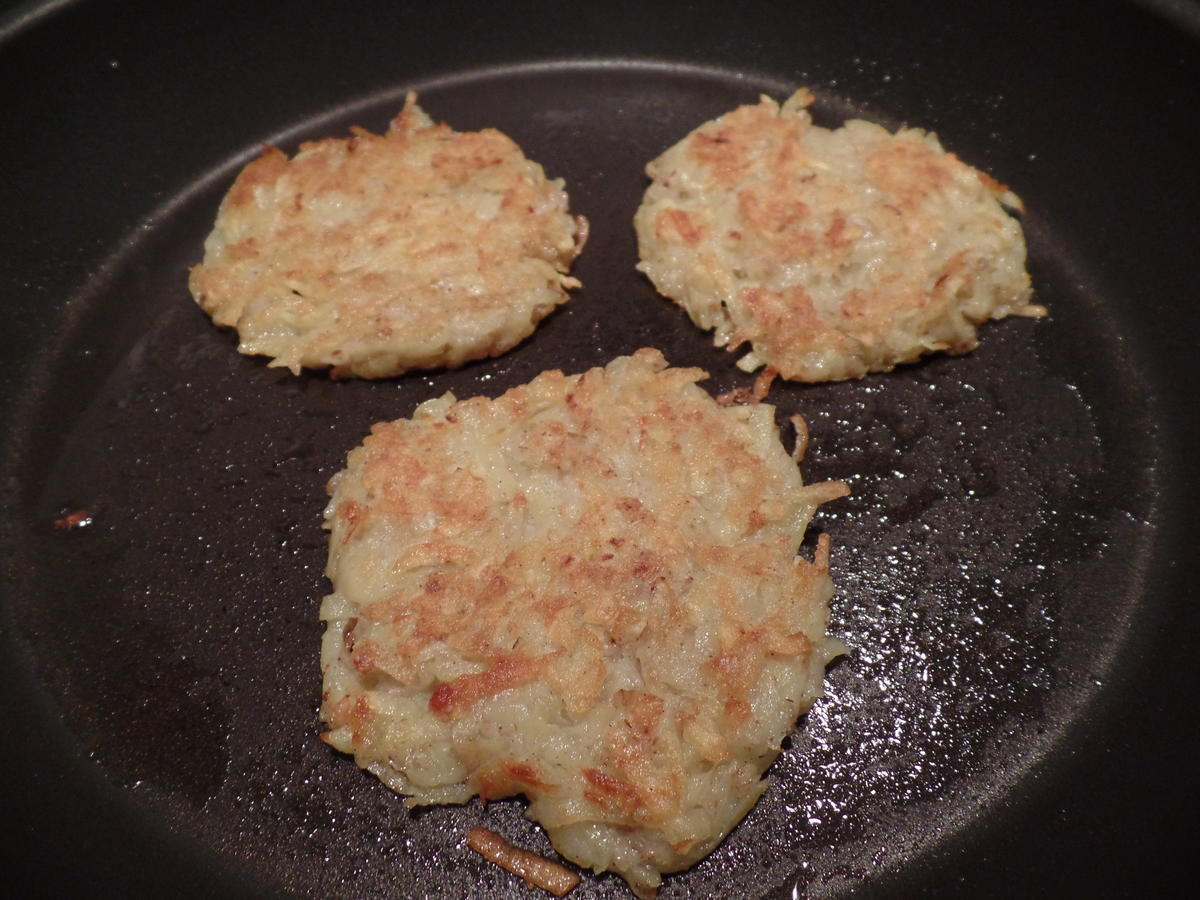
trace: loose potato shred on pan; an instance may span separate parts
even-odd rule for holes
[[[558,897],[563,897],[577,886],[581,880],[580,875],[552,861],[531,852],[513,846],[494,832],[484,827],[474,827],[467,835],[467,845],[488,860],[517,875],[533,886],[540,888]]]

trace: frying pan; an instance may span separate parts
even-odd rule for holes
[[[0,25],[4,349],[4,560],[1,784],[9,828],[5,886],[19,895],[234,896],[533,896],[531,890],[463,847],[465,830],[482,822],[527,848],[552,852],[516,801],[409,812],[381,785],[317,741],[323,484],[374,421],[408,415],[419,401],[444,392],[494,395],[550,367],[576,372],[647,344],[711,372],[714,392],[749,382],[636,273],[631,218],[645,184],[642,165],[693,127],[735,105],[809,85],[823,125],[855,116],[937,130],[946,146],[1022,194],[1035,290],[1051,317],[987,325],[979,350],[847,384],[775,387],[780,416],[802,411],[813,430],[806,478],[847,478],[855,495],[825,508],[813,524],[835,540],[833,631],[853,647],[771,771],[772,789],[717,851],[689,872],[668,879],[663,897],[1168,894],[1186,863],[1196,789],[1196,363],[1197,13],[1192,5],[774,3],[457,4],[133,3],[10,5]],[[260,146],[342,134],[353,123],[380,130],[414,87],[430,114],[461,129],[499,126],[569,186],[573,209],[592,219],[592,240],[575,270],[586,286],[527,341],[499,359],[374,383],[291,376],[244,357],[190,302],[185,283],[225,188]],[[587,877],[577,896],[620,897],[619,879]],[[60,530],[54,521],[82,509],[91,524]]]

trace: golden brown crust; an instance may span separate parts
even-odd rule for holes
[[[962,354],[976,345],[976,325],[984,319],[1042,312],[1028,303],[1030,287],[1024,268],[1025,248],[1019,225],[1000,206],[1020,203],[1004,186],[944,152],[934,136],[911,128],[892,134],[873,124],[854,120],[835,132],[813,126],[805,108],[813,98],[802,90],[781,107],[768,97],[701,126],[647,167],[653,181],[635,218],[644,270],[662,293],[682,304],[699,327],[715,329],[716,343],[732,350],[748,342],[753,348],[741,365],[749,370],[768,363],[785,378],[812,381],[857,377],[938,350]]]
[[[421,803],[523,794],[562,854],[592,867],[616,869],[640,890],[653,888],[662,872],[689,866],[727,834],[762,789],[760,777],[796,720],[818,694],[825,665],[840,647],[824,635],[830,586],[827,549],[812,563],[796,555],[804,529],[817,504],[846,492],[842,482],[806,486],[778,438],[771,407],[764,404],[722,407],[695,384],[705,373],[668,367],[658,351],[645,350],[574,377],[550,371],[496,399],[430,400],[409,420],[378,424],[331,484],[329,574],[335,589],[322,610],[328,625],[323,657],[330,742]]]
[[[191,270],[192,295],[217,324],[238,329],[241,353],[273,356],[272,366],[332,368],[334,376],[385,377],[410,369],[460,365],[465,361],[502,353],[532,332],[538,321],[567,299],[566,289],[579,284],[566,274],[586,235],[586,223],[569,216],[561,181],[548,181],[540,166],[526,159],[511,140],[494,129],[461,133],[430,122],[411,96],[384,136],[353,128],[354,137],[303,143],[294,159],[271,147],[241,172],[222,204],[201,265]]]

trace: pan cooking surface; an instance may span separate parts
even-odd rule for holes
[[[780,98],[797,85],[710,68],[577,63],[496,69],[410,85],[323,114],[269,139],[292,153],[299,140],[343,135],[352,123],[380,131],[413,86],[429,114],[460,129],[499,126],[568,187],[573,210],[592,220],[592,239],[574,270],[585,287],[512,353],[452,372],[418,373],[374,383],[290,375],[235,353],[235,337],[212,327],[188,296],[186,282],[223,193],[251,148],[170,200],[82,289],[66,339],[43,359],[26,451],[45,476],[26,486],[35,521],[17,546],[13,615],[34,666],[82,750],[146,822],[167,824],[188,844],[276,888],[319,896],[510,896],[526,891],[518,880],[484,863],[461,843],[468,828],[481,823],[538,852],[551,850],[518,801],[407,812],[398,797],[317,740],[319,601],[324,591],[323,486],[374,421],[403,417],[431,395],[496,395],[550,367],[576,372],[647,345],[661,347],[671,364],[704,366],[714,393],[751,382],[638,273],[631,218],[646,184],[643,165],[694,126],[766,91]],[[1136,619],[1160,486],[1140,378],[1122,349],[1105,297],[1090,289],[1032,195],[1025,223],[1036,293],[1051,317],[986,325],[979,350],[961,359],[939,357],[854,383],[810,386],[778,383],[770,395],[781,419],[800,411],[812,427],[805,479],[846,479],[854,496],[824,507],[812,528],[832,534],[835,585],[832,631],[853,649],[828,672],[827,689],[770,772],[773,787],[723,846],[689,872],[668,878],[662,897],[722,897],[801,893],[830,897],[862,885],[883,885],[910,860],[986,816],[1059,743],[1074,717],[1111,676],[1112,657]],[[830,126],[855,113],[898,125],[900,114],[819,92],[816,119]],[[987,135],[946,144],[969,162],[987,166]],[[623,897],[619,878],[586,878],[577,896]],[[92,524],[63,532],[53,521],[79,508],[92,512]],[[79,382],[80,366],[101,377]]]

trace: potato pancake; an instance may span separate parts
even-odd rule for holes
[[[216,324],[237,329],[240,353],[273,357],[270,365],[290,368],[331,368],[334,376],[387,377],[412,369],[451,367],[507,351],[523,339],[580,284],[567,274],[586,237],[586,221],[570,217],[562,180],[548,180],[540,165],[526,159],[514,141],[494,129],[462,133],[428,119],[412,93],[384,136],[353,128],[354,137],[303,143],[294,159],[271,147],[242,171],[222,203],[201,264],[191,269],[190,292]]]
[[[560,854],[594,870],[616,870],[641,896],[652,896],[662,873],[686,868],[711,851],[743,817],[767,785],[762,776],[799,718],[821,693],[825,666],[843,647],[826,634],[831,587],[828,536],[821,536],[813,561],[799,554],[800,542],[817,505],[849,493],[841,481],[805,485],[766,404],[721,405],[695,383],[707,376],[699,369],[669,368],[659,351],[646,349],[577,376],[551,370],[499,397],[458,401],[450,394],[421,404],[411,418],[377,425],[330,483],[328,575],[334,590],[322,603],[325,740],[417,805],[523,795]]]
[[[699,328],[713,330],[715,343],[732,351],[749,342],[751,349],[737,363],[748,372],[766,364],[788,379],[813,382],[847,379],[890,369],[933,351],[962,354],[976,347],[978,323],[1011,315],[1045,315],[1043,307],[1032,305],[1023,230],[1004,207],[1020,208],[1020,200],[1003,186],[944,151],[934,135],[909,127],[893,134],[876,124],[855,119],[834,130],[813,126],[808,110],[813,95],[802,89],[781,106],[768,97],[703,124],[647,166],[652,182],[635,217],[642,270],[661,293],[680,304]]]

